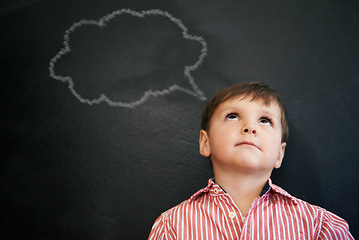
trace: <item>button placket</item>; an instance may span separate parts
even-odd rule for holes
[[[238,217],[242,215],[238,212],[237,211],[238,207],[234,204],[234,202],[230,196],[230,195],[226,193],[222,194],[222,192],[220,188],[218,188],[218,192],[221,194],[216,194],[214,188],[213,191],[214,201],[216,206],[221,210],[221,215],[223,218],[227,218],[229,220],[228,222],[230,225],[232,229],[236,229],[236,231],[239,235],[242,231],[242,226],[243,222],[241,218]]]
[[[234,212],[229,212],[229,215],[228,213],[229,218],[233,219],[234,218],[236,217],[236,213]]]

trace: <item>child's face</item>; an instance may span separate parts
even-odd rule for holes
[[[262,174],[270,174],[273,168],[280,168],[286,144],[281,142],[281,112],[277,103],[273,102],[267,106],[260,100],[252,101],[250,96],[245,98],[237,98],[228,100],[219,105],[211,118],[208,131],[202,130],[200,134],[200,153],[206,157],[210,156],[215,170],[231,171],[236,170]]]

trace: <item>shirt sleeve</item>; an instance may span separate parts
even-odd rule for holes
[[[349,227],[348,224],[345,220],[334,214],[328,211],[327,210],[324,214],[322,222],[321,230],[320,230],[318,239],[323,240],[331,239],[346,240],[355,240],[349,231]]]
[[[166,237],[166,233],[164,224],[162,216],[159,216],[153,225],[150,234],[148,238],[148,240],[163,240],[167,239]]]

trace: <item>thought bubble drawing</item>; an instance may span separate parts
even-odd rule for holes
[[[191,72],[199,68],[207,54],[207,44],[202,37],[190,35],[182,22],[167,12],[156,9],[138,12],[130,9],[122,9],[113,12],[101,18],[97,21],[84,19],[75,23],[65,32],[63,44],[63,48],[50,60],[49,67],[50,77],[68,84],[69,91],[81,102],[91,105],[105,102],[111,106],[118,107],[134,108],[144,103],[149,97],[169,94],[174,91],[179,91],[193,96],[202,101],[206,100],[206,96],[195,82]],[[175,75],[178,65],[177,61],[188,61],[191,59],[190,64],[181,64],[179,73],[181,77]],[[82,91],[90,86],[93,92],[89,93],[90,97],[84,95]],[[193,45],[202,47],[197,51],[186,51]],[[175,81],[184,80],[182,84],[169,84]],[[183,44],[185,50],[175,47],[179,44]],[[167,40],[172,41],[169,45],[162,42]],[[88,37],[89,31],[97,31]],[[125,94],[132,98],[123,99]],[[59,71],[66,72],[66,74],[58,73]],[[165,27],[169,30],[161,30]],[[86,39],[82,39],[85,33]],[[125,87],[120,84],[125,83]]]

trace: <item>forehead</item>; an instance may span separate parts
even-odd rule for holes
[[[248,105],[257,106],[259,110],[262,110],[266,112],[269,112],[275,115],[281,116],[281,110],[279,104],[274,100],[269,100],[269,101],[262,98],[257,98],[255,99],[251,96],[238,96],[226,100],[222,102],[222,103],[218,105],[214,113],[214,114],[218,113],[222,111],[226,111],[227,109],[240,110]]]

